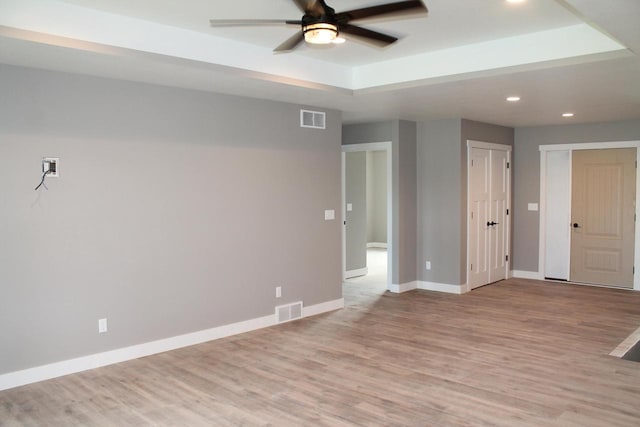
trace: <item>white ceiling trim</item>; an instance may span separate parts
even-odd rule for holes
[[[586,24],[572,26],[457,47],[383,62],[360,66],[354,69],[354,90],[358,90],[413,81],[424,83],[424,80],[442,77],[545,62],[625,50],[627,48]]]
[[[112,14],[57,1],[29,0],[3,0],[0,4],[0,25],[13,28],[135,50],[265,73],[343,88],[350,88],[352,73],[349,67],[290,54],[275,54],[269,49],[180,28],[155,23],[139,19]]]
[[[52,0],[6,0],[0,3],[0,25],[110,46],[118,47],[257,72],[264,77],[271,75],[297,82],[310,82],[333,87],[355,90],[378,88],[409,82],[424,84],[425,80],[531,64],[625,50],[625,47],[588,25],[583,24],[468,45],[355,67],[349,67],[292,54],[273,54],[270,49],[189,30],[110,13]],[[52,37],[50,44],[56,44]]]

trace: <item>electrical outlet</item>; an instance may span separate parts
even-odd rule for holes
[[[98,332],[101,333],[106,333],[108,329],[107,323],[107,319],[105,318],[98,320]]]
[[[426,269],[427,270],[431,270],[431,263],[430,261],[426,261],[425,265]]]
[[[282,287],[277,285],[275,294],[276,298],[281,298],[282,294]]]
[[[46,177],[59,177],[59,158],[47,157],[42,158],[42,173],[49,171]]]

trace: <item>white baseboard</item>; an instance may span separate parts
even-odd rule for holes
[[[339,299],[322,303],[306,307],[303,307],[303,317],[308,317],[344,308],[344,297]]]
[[[386,249],[388,247],[387,243],[377,242],[368,242],[366,245],[367,248],[382,248]]]
[[[164,339],[67,360],[8,373],[0,375],[0,391],[28,384],[126,361],[222,338],[271,326],[276,324],[275,314],[266,316]],[[344,308],[344,298],[313,305],[303,308],[303,318],[334,310]]]
[[[417,286],[418,289],[425,290],[441,292],[456,294],[461,294],[467,292],[467,285],[458,285],[438,283],[434,282],[422,281],[418,281]]]
[[[417,282],[415,281],[411,281],[413,282],[409,282],[401,284],[391,284],[388,289],[390,292],[397,293],[401,293],[413,290],[417,288]]]
[[[363,268],[351,270],[346,271],[344,275],[344,279],[347,279],[355,277],[363,276],[368,274],[368,268],[366,267],[364,268]]]
[[[516,278],[532,279],[537,280],[544,280],[544,277],[540,277],[542,276],[538,272],[528,271],[516,270],[512,270],[511,273],[511,277]]]

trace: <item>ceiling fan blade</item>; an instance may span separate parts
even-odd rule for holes
[[[303,23],[298,20],[289,20],[267,19],[241,19],[237,20],[231,19],[220,19],[222,20],[210,19],[210,26],[215,27],[245,26],[277,25],[288,24],[300,25]]]
[[[301,12],[313,16],[319,17],[326,14],[324,2],[316,0],[292,0],[297,5]]]
[[[415,9],[415,12],[422,12],[420,11],[428,12],[428,10],[424,3],[420,0],[408,0],[399,2],[386,4],[337,13],[336,17],[340,23],[349,21],[384,15],[400,12],[406,12]]]
[[[304,34],[300,31],[291,37],[274,49],[274,52],[284,52],[292,50],[300,44],[304,39]]]
[[[381,33],[357,26],[349,24],[341,24],[339,28],[341,34],[348,34],[354,36],[363,38],[366,41],[379,46],[383,47],[393,43],[398,40],[397,38],[392,36]]]

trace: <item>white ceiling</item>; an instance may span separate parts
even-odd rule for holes
[[[430,14],[391,20],[366,20],[357,24],[400,37],[400,41],[383,50],[351,39],[344,44],[315,49],[304,45],[290,54],[275,54],[270,50],[300,29],[292,26],[209,28],[208,19],[300,19],[300,13],[292,0],[247,0],[243,2],[212,0],[0,0],[0,63],[4,63],[285,101],[342,110],[345,122],[391,119],[425,120],[437,118],[460,117],[510,126],[522,126],[619,120],[640,118],[640,25],[640,0],[531,0],[515,5],[502,0],[425,0]],[[386,0],[328,0],[337,12],[384,3]],[[516,94],[523,99],[517,103],[505,103],[506,96]],[[569,120],[560,115],[568,110],[577,114]]]

